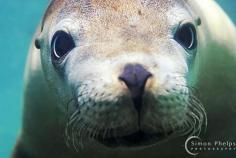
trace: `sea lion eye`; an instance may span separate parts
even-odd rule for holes
[[[186,23],[188,24],[184,24],[180,26],[175,34],[174,39],[186,49],[191,50],[195,49],[197,45],[196,30],[194,25],[190,23]]]
[[[51,51],[53,59],[57,60],[58,59],[59,59],[64,56],[75,47],[75,44],[73,39],[71,35],[63,31],[57,31],[54,35],[52,39],[51,46]]]

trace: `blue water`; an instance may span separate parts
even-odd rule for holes
[[[14,144],[21,125],[22,100],[23,76],[25,62],[27,54],[28,47],[32,36],[42,14],[47,5],[48,1],[49,0],[0,0],[0,47],[1,51],[0,74],[0,137],[0,158],[6,158],[10,157],[10,152],[12,149]]]
[[[25,62],[27,54],[28,47],[32,36],[43,12],[46,8],[48,0],[0,0],[0,48],[1,50],[0,55],[1,59],[0,63],[0,158],[8,158],[12,149],[18,134],[21,126],[21,122],[23,83],[23,75]],[[231,17],[236,24],[236,0],[217,0],[220,4]]]

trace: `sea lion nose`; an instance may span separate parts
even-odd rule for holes
[[[123,81],[125,83],[129,90],[131,94],[132,99],[136,109],[139,111],[141,107],[142,103],[142,98],[144,91],[145,86],[148,79],[149,78],[153,75],[145,69],[142,65],[138,64],[127,64],[127,66],[126,64],[122,73],[119,77],[119,80]]]

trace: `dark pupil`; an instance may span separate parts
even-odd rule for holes
[[[68,34],[62,31],[59,32],[57,32],[54,36],[53,41],[52,45],[53,44],[52,48],[54,49],[54,54],[56,58],[61,57],[63,56],[75,47],[74,41],[73,41],[72,37]]]
[[[195,32],[195,30],[193,26],[189,25],[184,25],[186,26],[182,26],[178,31],[176,37],[175,37],[178,42],[186,48],[189,49],[194,49],[196,45]]]

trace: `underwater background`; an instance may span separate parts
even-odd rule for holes
[[[37,26],[48,4],[49,0],[0,0],[0,68],[0,158],[9,158],[20,130],[21,124],[22,112],[23,80],[24,68],[27,55],[28,48],[32,37]],[[236,25],[236,0],[216,0],[228,14]],[[203,2],[204,4],[204,0],[200,0]]]

